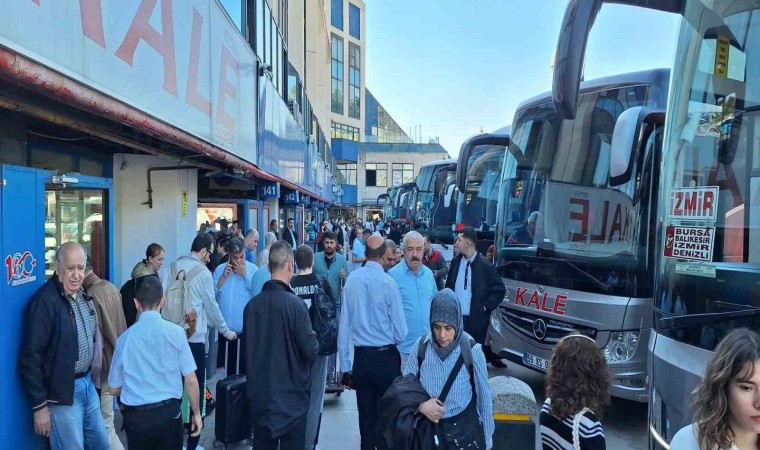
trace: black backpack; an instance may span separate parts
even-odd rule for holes
[[[313,304],[310,313],[312,323],[312,327],[316,334],[319,345],[319,355],[331,355],[337,353],[338,327],[338,303],[323,289],[324,283],[328,282],[326,278],[318,276],[318,282]]]

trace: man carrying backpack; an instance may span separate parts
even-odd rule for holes
[[[199,233],[193,241],[190,254],[181,257],[171,265],[164,275],[162,283],[166,300],[160,314],[166,319],[180,326],[185,330],[196,367],[196,377],[201,390],[205,388],[205,365],[206,344],[209,328],[214,325],[227,340],[235,340],[238,336],[228,326],[223,317],[215,297],[215,290],[211,273],[206,267],[214,250],[214,238],[208,233]],[[201,436],[189,436],[186,450],[195,450]]]
[[[295,260],[297,268],[297,274],[290,283],[294,293],[303,299],[308,307],[313,330],[316,334],[320,346],[319,353],[311,369],[311,383],[309,409],[307,416],[306,433],[306,450],[314,450],[318,442],[318,432],[323,406],[326,383],[328,354],[337,353],[337,335],[338,331],[337,312],[337,300],[327,279],[313,273],[314,261],[314,252],[308,245],[302,245],[295,251]]]

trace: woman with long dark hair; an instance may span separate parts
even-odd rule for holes
[[[670,446],[670,450],[751,450],[760,449],[760,388],[760,360],[760,335],[745,328],[740,328],[731,332],[719,343],[707,365],[704,376],[693,393],[693,402],[694,422],[680,430],[674,437]]]
[[[610,403],[609,393],[611,376],[605,358],[593,339],[584,335],[573,333],[561,339],[555,347],[550,361],[546,388],[547,398],[542,408],[539,419],[541,430],[541,438],[543,449],[558,450],[606,450],[605,436],[599,419]]]

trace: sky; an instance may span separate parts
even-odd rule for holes
[[[422,142],[437,136],[445,149],[456,159],[463,141],[482,130],[488,132],[510,124],[516,108],[522,101],[551,90],[551,62],[567,2],[560,0],[366,0],[366,86],[407,133],[415,134],[415,127],[421,130]],[[680,18],[675,15],[620,5],[605,5],[596,20],[587,45],[585,79],[654,68],[671,67]]]

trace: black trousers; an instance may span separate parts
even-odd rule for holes
[[[386,349],[380,351],[370,347],[355,347],[354,360],[352,370],[354,387],[356,392],[361,442],[361,450],[375,450],[378,441],[375,430],[378,413],[379,403],[385,392],[395,379],[401,375],[400,368],[400,354],[395,346],[390,346]]]
[[[199,405],[202,411],[203,399],[205,392],[205,343],[189,343],[190,348],[196,365],[196,369],[195,373],[199,384]],[[200,440],[200,435],[195,437],[188,435],[186,450],[196,450],[198,444]],[[190,421],[185,426],[191,431],[192,415],[192,411],[190,414]]]
[[[307,416],[305,415],[295,423],[284,435],[276,437],[271,436],[270,429],[253,426],[254,437],[253,440],[253,448],[256,450],[282,450],[304,450],[306,447],[306,434]]]
[[[180,409],[180,401],[176,400],[155,409],[143,410],[125,407],[122,412],[129,448],[144,450],[182,450],[183,444],[183,438],[182,419]]]
[[[491,350],[491,346],[483,344],[482,346],[487,363],[491,363],[495,361],[501,361],[501,359],[496,353]],[[469,322],[469,315],[464,315],[463,318],[463,323],[465,332],[472,335],[471,328]]]

